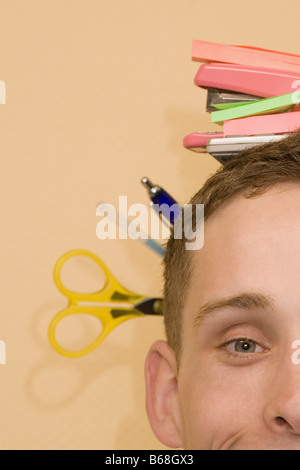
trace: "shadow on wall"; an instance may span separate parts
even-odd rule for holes
[[[174,165],[177,169],[178,179],[176,176],[176,186],[180,188],[180,191],[183,195],[183,203],[188,203],[196,191],[200,189],[211,174],[212,174],[220,167],[220,163],[207,153],[196,153],[184,148],[183,144],[183,140],[186,136],[195,132],[203,132],[220,131],[220,127],[210,122],[209,114],[201,111],[201,103],[199,103],[199,113],[188,112],[184,109],[177,108],[167,109],[165,115],[165,122],[170,131],[169,137],[166,148],[174,160]]]
[[[156,439],[149,424],[145,404],[145,392],[144,365],[147,353],[152,343],[158,339],[164,338],[161,327],[162,321],[156,318],[152,321],[161,324],[157,326],[157,335],[155,338],[152,331],[149,335],[149,328],[146,321],[142,328],[137,324],[135,328],[135,338],[134,342],[136,350],[139,354],[139,358],[134,360],[131,369],[132,390],[133,396],[134,408],[131,412],[128,410],[121,422],[116,440],[116,448],[123,450],[129,449],[146,450],[163,450],[167,448]],[[137,442],[132,441],[132,436],[138,436]]]
[[[105,441],[107,421],[111,415],[119,423],[116,428],[114,449],[164,449],[163,445],[158,442],[153,434],[147,419],[145,406],[144,363],[148,349],[154,340],[163,337],[162,318],[143,318],[131,320],[119,326],[101,346],[91,354],[78,359],[71,359],[61,356],[53,350],[48,341],[47,332],[48,326],[52,318],[61,308],[61,302],[47,302],[37,310],[32,317],[31,332],[33,339],[41,351],[41,360],[32,367],[27,376],[26,385],[26,393],[30,402],[39,409],[51,414],[56,413],[58,418],[66,407],[74,407],[79,417],[82,400],[90,396],[92,390],[95,395],[94,401],[89,404],[83,404],[90,409],[91,419],[97,420],[99,432],[99,448],[101,448],[101,440]],[[88,333],[83,319],[81,319],[84,332]],[[128,396],[131,400],[128,407]],[[102,414],[107,417],[101,420]],[[103,413],[109,408],[108,414]],[[109,376],[110,382],[106,383]]]

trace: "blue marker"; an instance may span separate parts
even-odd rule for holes
[[[142,184],[147,188],[148,194],[150,198],[152,203],[151,205],[156,209],[158,213],[163,215],[173,225],[182,212],[182,208],[171,195],[167,193],[164,189],[157,185],[154,185],[146,176],[142,180]],[[172,211],[169,210],[172,208]]]

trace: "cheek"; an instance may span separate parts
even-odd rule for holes
[[[207,367],[202,367],[189,373],[183,373],[179,381],[179,396],[181,407],[185,448],[192,449],[208,449],[212,447],[219,446],[228,439],[242,433],[247,433],[251,427],[255,425],[262,415],[263,406],[264,386],[266,378],[265,371],[259,371],[257,367],[244,367],[244,368],[212,365]]]

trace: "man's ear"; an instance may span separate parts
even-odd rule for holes
[[[146,389],[146,406],[149,419],[152,429],[158,439],[167,446],[173,448],[177,448],[182,447],[181,426],[181,420],[178,394],[177,369],[175,354],[166,341],[159,340],[153,344],[147,356],[145,367]]]

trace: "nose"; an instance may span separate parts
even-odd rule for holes
[[[281,364],[280,370],[277,370],[276,378],[273,383],[269,394],[270,399],[265,411],[265,420],[268,427],[271,431],[280,434],[292,433],[292,434],[300,436],[300,365],[294,365],[291,360],[285,364]]]

